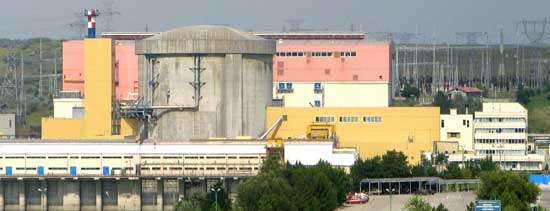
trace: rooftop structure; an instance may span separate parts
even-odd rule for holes
[[[363,32],[352,32],[330,31],[295,31],[291,32],[254,32],[253,34],[257,36],[262,37],[266,39],[281,40],[364,40],[365,36]]]
[[[13,113],[0,113],[0,138],[9,139],[14,139],[16,136],[16,115]]]
[[[160,32],[104,32],[100,35],[104,38],[110,38],[114,40],[126,40],[133,41],[145,39],[156,35],[160,34]]]

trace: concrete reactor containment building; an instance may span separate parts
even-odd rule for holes
[[[153,111],[150,118],[141,125],[149,139],[159,140],[182,141],[216,137],[235,138],[239,136],[248,136],[257,137],[264,131],[266,119],[265,109],[272,102],[272,61],[275,50],[275,41],[265,39],[226,26],[191,26],[168,31],[140,41],[136,42],[136,52],[138,56],[139,70],[138,75],[140,100],[144,107]]]

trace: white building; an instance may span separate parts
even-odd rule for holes
[[[281,106],[288,107],[389,107],[391,97],[390,88],[387,82],[300,82],[275,82],[273,90],[274,99],[279,100],[283,102]]]
[[[336,167],[342,168],[349,172],[350,168],[358,158],[357,150],[353,148],[334,148],[334,141],[284,141],[284,154],[285,162],[292,164],[300,163],[304,165],[315,165],[321,160],[325,161]]]
[[[83,105],[83,100],[81,97],[80,92],[76,91],[62,91],[53,99],[54,107],[54,118],[82,118],[84,114]]]
[[[458,114],[456,109],[451,109],[449,114],[444,114],[440,115],[440,141],[445,142],[458,142],[459,150],[464,151],[473,151],[473,127],[474,129],[473,115],[469,114]]]
[[[458,162],[470,160],[478,160],[484,158],[490,157],[493,161],[498,163],[501,168],[508,170],[541,170],[544,156],[535,154],[528,154],[527,145],[528,111],[519,103],[483,103],[483,107],[481,112],[476,112],[474,122],[474,149],[475,155],[450,155],[448,159],[451,162]]]

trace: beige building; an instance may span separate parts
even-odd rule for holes
[[[83,118],[83,100],[81,97],[80,92],[76,91],[62,91],[53,99],[54,105],[54,118]]]
[[[479,159],[487,157],[491,157],[493,161],[498,163],[503,169],[510,170],[542,170],[542,163],[544,159],[543,155],[532,154],[528,154],[527,145],[528,111],[520,103],[483,103],[483,107],[481,112],[476,112],[474,122],[474,148],[475,154],[466,159]],[[449,158],[450,161],[456,160],[457,162],[458,158]]]
[[[391,99],[390,87],[387,82],[274,82],[273,91],[274,100],[281,102],[280,105],[286,107],[388,107]]]
[[[474,129],[473,120],[473,116],[470,114],[458,114],[456,109],[451,109],[450,114],[444,114],[440,115],[440,140],[443,142],[458,142],[458,146],[460,151],[464,150],[467,151],[473,151],[473,127]]]
[[[15,114],[11,113],[6,113],[4,114],[0,113],[0,138],[8,139],[12,139],[15,138],[16,134],[16,118]]]

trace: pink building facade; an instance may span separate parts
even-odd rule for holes
[[[116,61],[115,66],[115,71],[116,99],[123,100],[133,100],[137,98],[138,88],[138,79],[137,75],[138,71],[137,64],[137,57],[135,54],[135,47],[133,42],[127,42],[117,41],[115,45],[115,57]],[[63,42],[63,91],[80,91],[80,93],[84,93],[84,47],[83,41],[79,40],[67,41]]]
[[[369,43],[362,40],[278,40],[277,51],[273,63],[273,77],[274,85],[273,95],[277,104],[287,107],[389,107],[391,100],[392,44],[388,42],[380,43]]]
[[[273,78],[274,82],[352,82],[356,81],[363,82],[390,82],[391,54],[391,43],[369,43],[362,41],[334,41],[330,40],[316,41],[298,41],[288,40],[286,41],[280,41],[277,45],[277,53],[274,59],[274,71]]]

